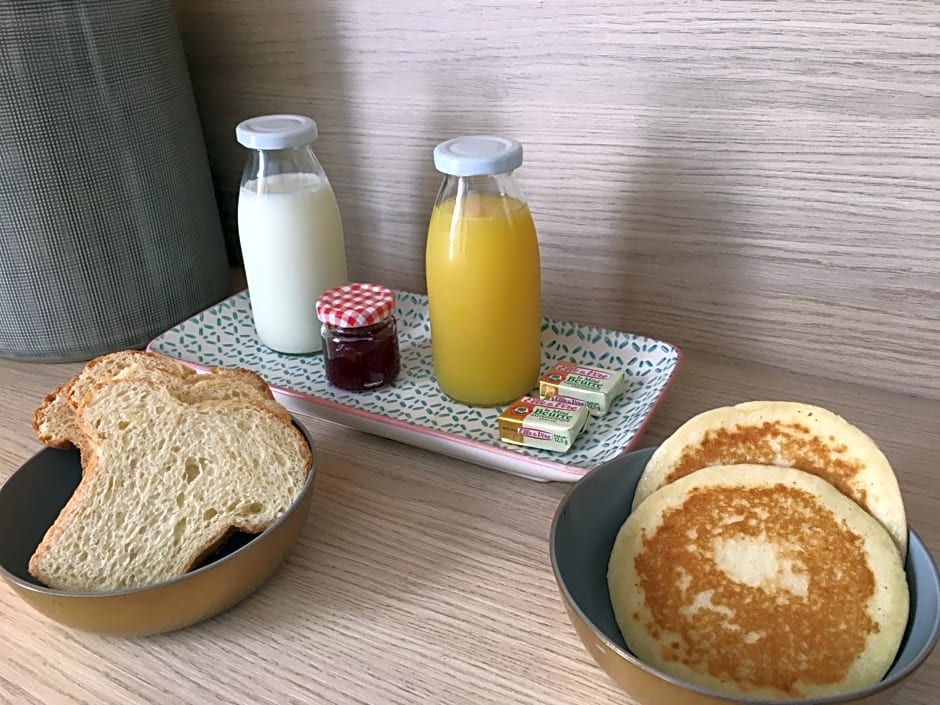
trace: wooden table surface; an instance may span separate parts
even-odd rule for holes
[[[7,586],[0,587],[0,703],[201,703],[474,703],[552,703],[597,705],[632,702],[598,668],[583,649],[567,619],[553,580],[548,551],[549,527],[555,507],[570,486],[529,481],[370,436],[315,419],[304,419],[320,450],[313,508],[298,546],[275,576],[253,596],[220,616],[176,633],[137,639],[104,637],[70,631],[31,611]],[[899,474],[910,521],[936,557],[940,548],[940,483],[937,479],[940,402],[691,354],[678,380],[640,444],[656,444],[693,413],[725,403],[762,398],[781,398],[818,403],[846,416],[876,438]],[[79,364],[32,364],[0,360],[0,482],[39,448],[28,423],[33,409],[43,395],[79,369]],[[940,696],[940,659],[935,652],[894,701],[900,705],[936,705]]]

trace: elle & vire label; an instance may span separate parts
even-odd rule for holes
[[[584,428],[589,420],[589,413],[585,404],[579,400],[560,397],[549,400],[526,396],[513,403],[502,412],[498,419],[499,436],[502,441],[520,445],[554,451],[567,451]]]
[[[614,400],[623,392],[625,386],[624,373],[578,365],[568,362],[561,362],[556,364],[541,377],[539,383],[539,394],[544,399],[551,399],[560,396],[566,396],[583,401],[592,415],[599,416],[606,414]]]

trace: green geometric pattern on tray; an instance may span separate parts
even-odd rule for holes
[[[383,417],[464,438],[486,445],[587,471],[630,448],[678,369],[680,353],[676,347],[654,339],[574,323],[544,319],[542,333],[543,372],[558,360],[624,371],[627,387],[604,418],[594,418],[567,453],[556,453],[500,443],[495,422],[502,408],[477,408],[455,403],[440,391],[433,376],[427,296],[396,291],[396,309],[402,365],[401,374],[394,384],[372,392],[358,393],[336,389],[327,382],[321,355],[293,356],[277,353],[263,346],[255,334],[247,290],[242,292],[187,320],[153,340],[150,350],[189,363],[212,367],[246,367],[260,374],[271,386],[336,403]]]

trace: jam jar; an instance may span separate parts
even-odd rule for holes
[[[400,372],[400,359],[396,320],[393,314],[395,303],[394,293],[384,286],[365,283],[352,283],[333,288],[323,293],[316,301],[316,314],[321,323],[322,348],[327,378],[332,385],[349,391],[366,391],[379,388],[394,381]]]

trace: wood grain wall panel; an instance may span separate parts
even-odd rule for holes
[[[257,113],[298,110],[316,117],[322,131],[316,149],[333,183],[343,213],[351,275],[423,292],[424,228],[440,180],[430,160],[435,142],[462,133],[500,131],[525,143],[526,162],[518,174],[536,218],[542,248],[544,313],[654,335],[686,347],[857,381],[925,396],[940,396],[935,350],[940,346],[940,4],[933,2],[828,2],[564,0],[305,0],[260,3],[243,0],[177,0],[177,7],[230,244],[236,243],[234,212],[244,153],[233,138],[236,121]]]

